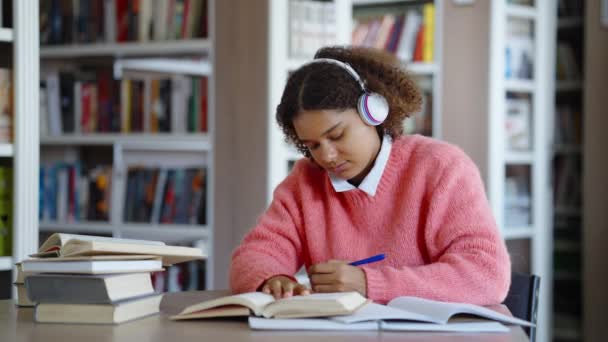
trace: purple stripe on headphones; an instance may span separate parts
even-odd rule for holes
[[[372,116],[368,106],[368,102],[369,96],[365,95],[364,94],[365,98],[364,104],[365,108],[365,113],[367,118],[368,117],[370,121],[374,123],[375,124],[379,124],[383,122],[376,119]]]

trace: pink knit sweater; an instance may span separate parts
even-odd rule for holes
[[[387,254],[384,261],[361,266],[366,276],[368,297],[377,302],[384,303],[398,296],[416,296],[439,300],[489,305],[503,302],[510,284],[510,260],[504,243],[500,236],[487,201],[480,176],[474,163],[459,149],[446,143],[420,136],[407,136],[396,139],[376,193],[373,197],[358,189],[342,192],[335,191],[326,172],[305,159],[298,161],[289,176],[276,188],[271,205],[233,253],[230,276],[231,289],[236,293],[254,291],[269,277],[280,274],[294,274],[302,265],[309,266],[332,259],[356,260],[380,253]]]

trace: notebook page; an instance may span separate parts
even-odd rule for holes
[[[505,333],[509,332],[509,328],[497,322],[474,322],[458,323],[438,324],[430,323],[408,322],[384,322],[380,322],[380,329],[386,331],[417,331],[424,332],[422,331],[445,332],[472,332],[476,333],[487,332]]]
[[[411,312],[406,310],[396,309],[388,306],[375,303],[369,303],[356,311],[352,314],[348,315],[331,317],[330,319],[336,321],[344,323],[351,323],[368,321],[387,320],[407,320],[425,322],[434,322],[433,318],[417,313]]]
[[[348,324],[332,321],[327,319],[315,318],[282,319],[264,318],[249,316],[249,324],[250,328],[258,330],[308,330],[319,331],[323,330],[327,331],[336,330],[334,331],[346,330],[351,331],[378,330],[378,323],[374,322],[365,322],[353,324]]]
[[[434,322],[445,324],[453,315],[460,314],[473,314],[485,318],[505,323],[514,324],[524,326],[533,326],[530,322],[502,314],[484,307],[471,304],[442,302],[414,297],[399,297],[390,301],[388,305],[395,308],[417,313],[434,318]]]

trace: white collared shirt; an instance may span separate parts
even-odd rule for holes
[[[392,146],[392,140],[390,136],[384,134],[382,141],[381,147],[371,170],[363,180],[358,187],[356,187],[344,179],[338,177],[331,173],[329,173],[330,179],[334,189],[337,192],[342,192],[357,189],[357,188],[363,191],[369,195],[374,196],[389,158]]]

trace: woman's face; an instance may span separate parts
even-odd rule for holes
[[[340,178],[348,180],[358,185],[364,178],[372,167],[380,148],[380,139],[375,127],[365,124],[359,116],[355,109],[342,110],[311,110],[298,113],[293,122],[297,136],[308,148],[314,160],[324,169]]]

